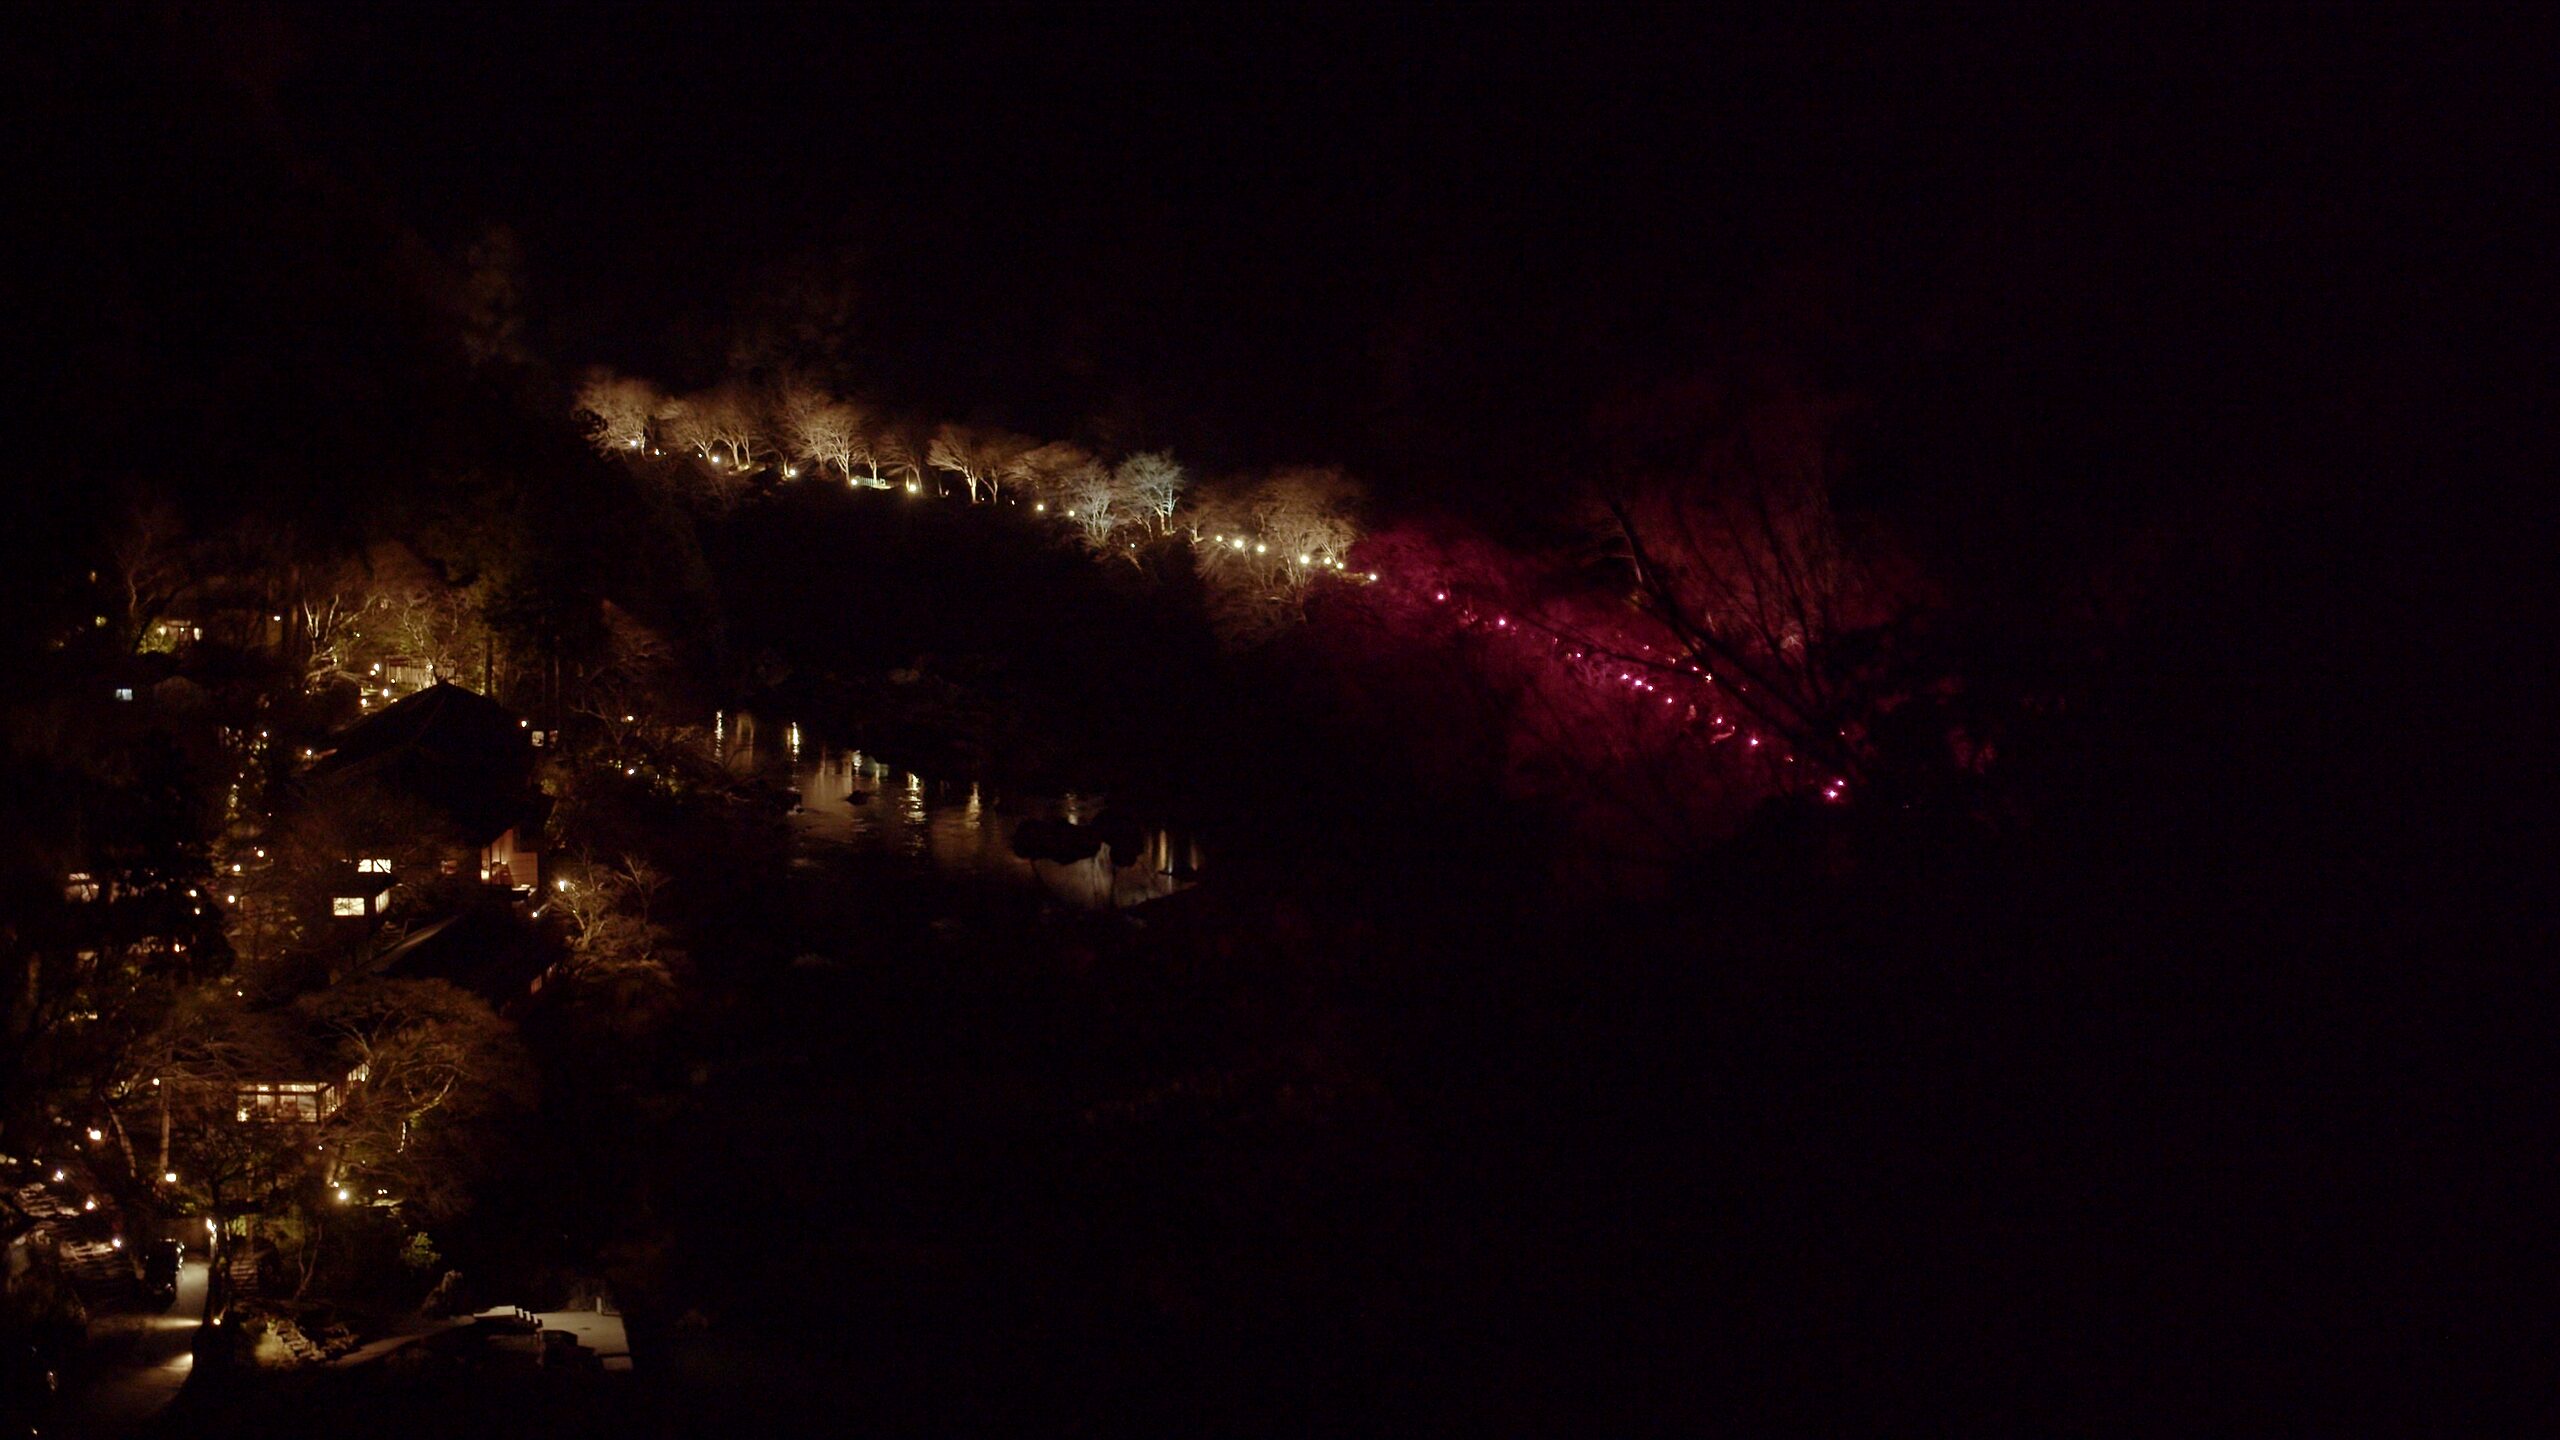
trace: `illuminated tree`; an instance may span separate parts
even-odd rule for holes
[[[946,422],[935,430],[929,441],[925,457],[926,464],[935,470],[956,476],[963,481],[973,502],[977,499],[982,478],[975,434],[967,427]]]
[[[1074,443],[1059,441],[1027,448],[1011,458],[1006,467],[1006,481],[1016,487],[1018,495],[1029,497],[1036,509],[1063,514],[1066,480],[1093,462],[1091,454]]]
[[[194,587],[196,566],[182,519],[174,507],[160,500],[137,503],[124,513],[109,539],[108,552],[114,594],[120,611],[118,635],[128,650],[139,645],[151,632],[154,623]]]
[[[349,1085],[334,1127],[327,1179],[331,1184],[390,1189],[409,1208],[432,1217],[452,1210],[476,1149],[471,1123],[530,1097],[531,1073],[512,1029],[479,998],[445,982],[429,980],[359,980],[308,995],[294,1005],[296,1015],[331,1050],[331,1064],[363,1078]]]
[[[1699,669],[1714,674],[1734,707],[1836,776],[1857,778],[1867,769],[1859,737],[1871,721],[1882,636],[1912,602],[1875,545],[1851,546],[1830,499],[1840,460],[1824,403],[1783,387],[1704,382],[1671,387],[1620,406],[1611,416],[1619,453],[1600,501],[1648,612]]]
[[[1360,499],[1359,487],[1338,469],[1327,467],[1301,467],[1277,472],[1254,491],[1249,507],[1257,543],[1269,549],[1255,552],[1277,582],[1297,591],[1316,578],[1339,569],[1359,534],[1354,518]]]
[[[405,660],[423,663],[434,677],[448,678],[464,674],[491,641],[479,612],[478,587],[450,584],[403,545],[376,546],[367,559],[372,573],[369,607],[353,621],[351,651],[381,661]]]
[[[1066,518],[1075,526],[1088,546],[1098,552],[1112,551],[1115,533],[1128,520],[1128,507],[1115,471],[1089,459],[1060,476],[1059,498]]]
[[[646,381],[599,368],[588,373],[576,394],[575,411],[586,420],[588,438],[602,453],[632,455],[647,452],[652,422],[669,407],[668,400]]]
[[[669,440],[736,480],[752,472],[760,445],[757,408],[746,394],[736,385],[723,385],[704,392],[677,398],[663,411]]]
[[[1187,479],[1181,467],[1165,452],[1144,452],[1126,457],[1115,470],[1116,489],[1130,507],[1146,515],[1160,534],[1169,528]]]
[[[870,454],[866,458],[875,482],[890,487],[902,485],[911,493],[920,492],[925,481],[925,470],[907,433],[900,426],[881,426],[871,437]]]
[[[862,406],[804,385],[787,387],[776,407],[788,453],[814,468],[832,468],[849,483],[857,479],[857,467],[871,468],[871,448],[868,438],[869,417]]]

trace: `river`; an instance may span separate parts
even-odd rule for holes
[[[788,817],[803,851],[837,850],[923,863],[943,873],[1040,888],[1062,904],[1098,910],[1123,908],[1170,894],[1186,885],[1204,861],[1197,839],[1160,827],[1148,827],[1140,853],[1124,862],[1106,846],[1091,859],[1069,863],[1026,861],[1011,848],[1014,831],[1025,820],[1041,819],[1088,825],[1105,811],[1107,796],[1072,793],[1050,797],[1006,791],[976,780],[939,780],[894,767],[875,755],[825,744],[791,721],[761,721],[752,714],[723,712],[714,718],[714,752],[731,773],[792,792],[798,801]]]

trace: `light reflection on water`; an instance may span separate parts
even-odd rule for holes
[[[1024,819],[1040,818],[1087,822],[1107,808],[1106,797],[1017,795],[976,781],[937,781],[895,768],[859,750],[842,750],[805,740],[798,724],[759,727],[753,715],[722,713],[715,718],[714,752],[733,774],[764,776],[768,784],[788,784],[800,803],[789,819],[803,844],[919,859],[942,871],[1039,885],[1062,902],[1096,909],[1137,904],[1181,889],[1203,861],[1197,843],[1167,830],[1152,829],[1134,863],[1116,863],[1107,846],[1092,859],[1066,864],[1025,861],[1010,848],[1015,827]]]

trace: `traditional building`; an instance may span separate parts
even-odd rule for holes
[[[379,795],[407,833],[368,837],[410,853],[422,848],[436,852],[442,873],[467,875],[514,892],[529,893],[540,883],[539,830],[549,805],[534,783],[535,758],[525,722],[485,697],[450,683],[437,683],[349,727],[306,779],[315,796],[359,799]],[[390,862],[370,854],[350,854],[344,858],[356,868],[344,897],[370,904],[374,891],[363,888],[378,878],[387,889]],[[368,864],[381,866],[382,874],[364,873]]]

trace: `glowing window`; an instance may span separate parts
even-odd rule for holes
[[[364,899],[360,897],[337,897],[332,899],[332,912],[334,916],[345,917],[362,917],[366,912]]]
[[[357,868],[360,873],[389,874],[391,870],[391,861],[386,858],[364,858],[357,861]]]

